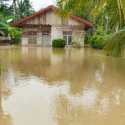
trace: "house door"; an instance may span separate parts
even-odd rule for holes
[[[63,38],[65,39],[66,43],[66,45],[71,45],[72,43],[72,32],[67,31],[69,32],[66,31],[64,32],[63,33]]]

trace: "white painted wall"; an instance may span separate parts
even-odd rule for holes
[[[74,25],[72,26],[76,25],[74,26],[80,25],[82,24],[72,19],[69,19],[68,22],[69,25]]]
[[[42,33],[38,33],[37,36],[37,45],[40,46],[42,45]]]
[[[79,31],[75,30],[77,31],[73,31],[72,36],[72,42],[77,43],[81,46],[84,47],[84,46],[85,32],[83,31]]]
[[[48,12],[46,15],[46,23],[52,25],[62,25],[61,17],[55,12]],[[66,19],[68,20],[68,25],[77,25],[75,26],[80,25],[82,24],[70,18]]]
[[[56,13],[52,12],[50,12],[46,14],[46,23],[52,25],[61,25],[61,17],[59,17]]]
[[[60,30],[60,28],[56,26],[52,26],[51,31],[51,42],[53,39],[62,38],[63,38],[63,32],[64,31]]]
[[[61,17],[55,12],[53,11],[51,11],[47,13],[44,15],[39,16],[41,17],[36,17],[28,21],[27,24],[45,24],[45,17],[46,19],[46,24],[53,25],[62,25]],[[82,24],[70,18],[68,18],[68,25],[80,25]]]

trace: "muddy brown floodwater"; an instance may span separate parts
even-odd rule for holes
[[[102,52],[90,49],[75,49],[69,48],[65,49],[39,48],[41,47],[35,48],[22,47],[24,48],[0,48],[0,62],[3,68],[2,67],[0,86],[0,125],[125,125],[125,58],[116,58],[106,57]]]

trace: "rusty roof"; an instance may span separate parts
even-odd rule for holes
[[[58,8],[52,5],[51,5],[47,7],[42,9],[37,12],[36,12],[29,16],[27,16],[19,20],[16,21],[11,25],[16,26],[23,26],[21,25],[25,24],[25,22],[31,19],[32,19],[37,16],[41,16],[41,15],[46,13],[50,11],[54,11],[58,9]],[[71,18],[76,21],[84,24],[86,29],[87,28],[93,27],[93,24],[89,21],[82,18],[78,16],[71,15],[70,18]]]

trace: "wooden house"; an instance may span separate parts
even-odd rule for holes
[[[14,26],[23,28],[23,31],[21,44],[24,45],[28,45],[30,44],[42,46],[51,46],[52,44],[52,40],[58,38],[63,38],[66,40],[66,44],[68,45],[72,45],[73,42],[77,42],[82,45],[84,45],[85,28],[86,29],[92,27],[92,23],[84,19],[77,16],[71,15],[68,17],[62,20],[62,18],[58,13],[58,8],[52,5],[32,14],[31,16],[25,17],[24,18],[17,21],[13,24]]]

